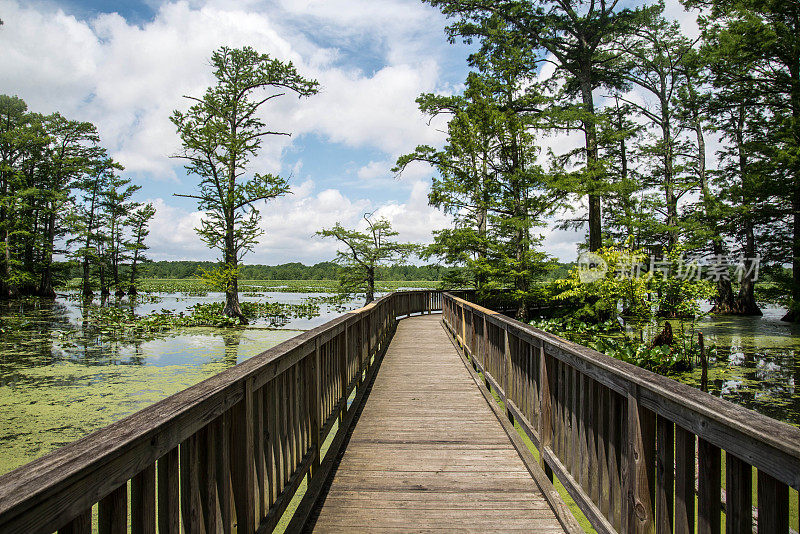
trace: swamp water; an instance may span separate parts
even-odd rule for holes
[[[98,331],[83,326],[83,309],[70,295],[52,301],[32,299],[0,303],[0,475],[232,366],[306,330],[327,322],[347,309],[359,307],[360,301],[337,306],[320,303],[317,315],[291,319],[276,330],[265,319],[245,328],[188,327],[143,336],[117,335],[112,330]],[[703,333],[711,355],[708,376],[709,393],[800,427],[800,326],[780,322],[784,309],[765,308],[763,317],[744,318],[740,317],[703,318],[694,327]],[[133,304],[137,315],[168,309],[177,314],[196,304],[223,300],[220,294],[189,296],[178,293],[161,293],[155,299],[143,298]],[[254,295],[243,294],[242,300],[264,300],[299,305],[311,297],[324,297],[328,294],[265,292]],[[701,371],[699,367],[672,378],[700,388]],[[131,303],[124,299],[111,304],[130,308]]]
[[[800,426],[800,325],[786,323],[779,320],[787,310],[780,308],[768,307],[762,309],[764,317],[706,317],[696,322],[695,329],[704,333],[706,349],[709,349],[708,388],[709,393],[795,426]],[[693,370],[672,378],[700,389],[702,372],[700,365],[695,365]]]
[[[359,307],[360,301],[336,306],[320,303],[318,313],[283,321],[281,328],[273,328],[275,321],[260,320],[245,328],[182,327],[165,332],[138,335],[88,327],[83,322],[85,311],[72,294],[54,300],[29,299],[0,303],[0,475],[164,398],[180,391],[341,314],[344,310]],[[162,294],[133,301],[111,299],[110,305],[131,308],[140,315],[164,309],[179,313],[196,304],[224,300],[221,294],[210,293],[202,296],[186,296],[182,294]],[[323,294],[265,292],[240,299],[299,304],[311,297],[327,297]]]

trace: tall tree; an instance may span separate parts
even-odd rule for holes
[[[286,179],[277,175],[255,173],[249,178],[245,178],[250,163],[257,155],[265,135],[291,135],[269,129],[258,115],[259,108],[265,103],[290,91],[302,97],[317,93],[318,83],[300,76],[291,62],[285,63],[247,47],[240,49],[222,47],[212,54],[211,61],[217,82],[215,86],[208,88],[202,97],[186,97],[195,102],[187,112],[175,111],[171,118],[182,141],[183,151],[178,157],[186,160],[186,170],[200,177],[198,193],[177,195],[194,199],[205,215],[197,232],[207,245],[222,252],[223,272],[229,273],[226,281],[224,314],[246,322],[238,300],[238,264],[244,254],[252,248],[263,231],[259,228],[260,215],[256,204],[285,194],[290,190]],[[266,96],[256,96],[257,90],[268,90]]]
[[[685,5],[703,8],[699,21],[704,39],[712,52],[717,52],[712,59],[711,68],[726,72],[738,78],[737,86],[746,85],[763,97],[762,104],[768,115],[761,129],[768,129],[774,151],[771,158],[786,171],[781,181],[786,191],[784,213],[791,221],[791,250],[789,254],[793,272],[792,305],[784,320],[800,321],[800,4],[794,0],[683,0]]]
[[[45,117],[45,128],[50,140],[47,149],[42,189],[43,240],[42,251],[42,271],[39,287],[39,295],[50,297],[55,297],[53,274],[53,256],[56,251],[56,242],[68,233],[68,224],[65,220],[71,200],[71,191],[76,181],[89,170],[89,166],[99,150],[99,137],[95,126],[91,123],[69,120],[58,113]]]
[[[149,233],[148,226],[156,211],[152,204],[149,203],[137,208],[129,217],[127,224],[131,229],[132,236],[130,241],[126,245],[131,256],[131,263],[129,273],[129,284],[128,293],[135,296],[138,293],[136,285],[137,275],[137,267],[145,258],[144,253],[149,247],[145,244],[145,240]]]
[[[30,200],[27,196],[33,169],[32,163],[34,152],[38,152],[47,142],[38,116],[27,111],[27,106],[23,100],[14,96],[0,95],[0,270],[2,274],[0,281],[0,295],[6,298],[20,295],[20,287],[32,281],[30,274],[23,269],[18,241],[20,237],[29,235],[30,228],[22,224],[22,214],[27,208]]]
[[[102,149],[90,163],[88,172],[83,175],[76,181],[75,186],[80,196],[74,218],[72,235],[67,245],[77,244],[78,248],[71,253],[81,263],[82,275],[81,291],[84,298],[90,298],[94,295],[92,280],[92,268],[97,265],[101,280],[100,286],[101,292],[107,291],[105,280],[105,267],[102,263],[105,248],[102,215],[102,208],[103,196],[110,179],[124,168],[106,155]]]
[[[664,215],[661,223],[663,239],[661,243],[671,249],[678,244],[680,235],[679,202],[683,196],[696,188],[696,176],[683,173],[682,156],[688,152],[681,122],[678,113],[678,95],[686,84],[684,64],[692,54],[694,44],[683,35],[677,22],[665,20],[662,15],[664,6],[662,1],[643,12],[642,23],[617,40],[615,47],[620,53],[624,67],[622,77],[649,96],[644,100],[621,98],[645,119],[654,141],[647,143],[640,143],[639,147],[650,170],[645,175],[650,183],[643,184],[645,188],[653,187],[660,188],[662,195],[660,205],[653,206]]]
[[[323,229],[317,232],[318,236],[334,238],[344,245],[344,250],[339,250],[335,261],[342,267],[340,271],[340,282],[343,290],[348,293],[363,293],[367,304],[373,301],[375,296],[375,279],[376,269],[405,259],[417,249],[416,245],[396,242],[393,238],[399,234],[392,229],[390,222],[384,218],[374,219],[372,212],[362,216],[366,227],[365,231],[344,228],[340,223],[329,229]]]
[[[129,214],[139,207],[139,203],[133,201],[132,197],[141,187],[137,185],[131,185],[131,179],[114,175],[110,175],[103,192],[101,202],[106,228],[106,239],[104,264],[108,266],[110,272],[111,282],[118,296],[124,295],[124,290],[120,280],[120,266],[127,258],[127,253],[125,229]]]
[[[563,97],[577,100],[576,105],[562,111],[560,116],[579,123],[584,136],[585,168],[572,183],[573,190],[588,197],[589,250],[598,250],[602,245],[601,197],[606,193],[606,183],[599,151],[597,132],[598,114],[593,92],[600,87],[617,87],[621,83],[619,69],[609,48],[614,38],[625,33],[638,21],[638,11],[620,8],[618,0],[588,2],[578,0],[425,0],[433,6],[440,7],[444,14],[459,19],[447,28],[451,40],[460,37],[470,40],[479,37],[485,47],[494,47],[493,39],[499,27],[508,28],[520,42],[530,64],[552,63],[556,68],[555,77],[564,81]]]
[[[399,172],[412,161],[423,161],[432,165],[440,176],[434,177],[429,202],[454,217],[455,228],[436,232],[434,244],[427,249],[429,254],[441,257],[449,263],[467,267],[459,273],[463,282],[470,281],[479,289],[511,289],[510,295],[518,305],[518,318],[525,320],[531,291],[544,256],[535,250],[538,239],[533,233],[535,227],[558,206],[559,194],[549,189],[548,177],[537,162],[538,148],[533,137],[540,119],[535,111],[545,100],[525,68],[514,62],[510,54],[501,58],[491,57],[492,66],[484,65],[483,74],[469,73],[463,95],[451,97],[424,95],[418,99],[422,110],[432,115],[445,112],[454,114],[448,125],[448,142],[442,150],[420,145],[413,153],[399,157],[395,170]]]

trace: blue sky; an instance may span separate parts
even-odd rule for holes
[[[158,210],[150,234],[151,257],[155,259],[214,259],[215,253],[206,249],[193,230],[201,218],[191,201],[174,197],[172,193],[191,192],[197,180],[184,172],[179,162],[168,157],[179,150],[179,141],[168,115],[189,105],[182,95],[199,95],[214,81],[207,59],[216,47],[249,45],[284,61],[291,60],[301,74],[320,80],[321,93],[303,100],[287,96],[265,107],[263,117],[269,126],[294,135],[267,139],[252,170],[275,172],[291,177],[293,194],[262,206],[264,238],[245,261],[249,263],[315,262],[333,258],[337,245],[314,237],[315,230],[335,224],[356,225],[365,211],[388,217],[404,241],[429,242],[431,230],[448,226],[449,218],[426,204],[432,171],[421,164],[411,168],[398,180],[389,171],[398,156],[421,144],[442,145],[446,123],[431,124],[418,112],[414,100],[421,92],[457,92],[467,73],[468,46],[448,44],[443,30],[447,22],[440,13],[417,0],[195,0],[106,2],[97,0],[0,0],[0,50],[0,91],[22,97],[32,110],[44,113],[59,111],[70,118],[89,120],[98,126],[103,143],[141,188],[139,199],[153,202]],[[574,259],[577,243],[584,233],[544,229],[544,250],[564,260]],[[551,138],[542,143],[563,148],[565,141]]]

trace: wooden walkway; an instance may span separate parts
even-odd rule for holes
[[[553,511],[443,329],[440,315],[425,315],[400,321],[394,338],[388,348],[369,396],[325,496],[321,497],[309,526],[314,532],[337,532],[520,531],[546,533],[564,532]]]

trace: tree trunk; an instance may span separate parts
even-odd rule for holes
[[[137,236],[136,248],[132,259],[130,275],[130,283],[128,291],[129,295],[136,296],[138,293],[136,286],[136,275],[139,252],[139,247],[141,243],[141,238]]]
[[[242,311],[238,296],[238,275],[233,274],[227,283],[225,292],[226,300],[223,310],[223,314],[228,317],[238,318],[243,325],[248,323]],[[232,221],[227,225],[225,243],[226,243],[225,254],[225,268],[235,270],[238,264],[238,260],[234,245],[234,229]]]
[[[53,287],[52,270],[52,260],[55,237],[55,208],[51,207],[51,212],[48,216],[47,223],[47,242],[46,247],[43,253],[43,260],[44,266],[40,283],[39,292],[40,296],[47,298],[55,298],[56,295]]]
[[[90,298],[94,295],[91,288],[90,275],[90,265],[88,253],[85,253],[82,262],[82,294],[84,298]]]
[[[594,108],[593,97],[589,78],[590,74],[588,72],[581,83],[581,92],[584,111],[589,119],[583,121],[586,150],[586,168],[591,173],[597,172],[599,156],[597,142],[596,126],[594,120]],[[595,251],[602,248],[601,199],[591,184],[588,200],[589,251]],[[593,177],[591,181],[596,181],[598,177]]]
[[[102,298],[110,294],[109,289],[107,285],[105,267],[104,261],[101,259],[99,263],[99,267],[98,271],[100,282],[100,291]],[[102,254],[98,251],[98,256],[102,259]]]
[[[745,271],[742,276],[739,294],[736,300],[736,313],[740,315],[763,315],[756,303],[754,296],[754,276],[752,272],[752,263],[756,253],[753,224],[753,220],[749,214],[745,212],[743,221],[745,242],[744,251]],[[744,105],[740,105],[736,136],[739,165],[739,171],[741,179],[743,195],[747,195],[751,189],[749,173],[749,164],[744,143],[744,130],[746,118]],[[746,197],[742,197],[741,202],[745,203]]]
[[[375,267],[367,267],[367,277],[366,296],[366,300],[365,304],[369,304],[374,301],[375,285]]]
[[[756,302],[754,295],[755,278],[754,265],[754,260],[756,253],[752,221],[748,219],[745,223],[745,233],[746,241],[745,245],[744,272],[741,279],[740,288],[736,303],[737,313],[740,315],[755,316],[759,316],[763,315]]]
[[[697,142],[697,169],[704,206],[703,217],[712,230],[712,252],[714,256],[719,258],[724,256],[724,249],[723,240],[718,227],[718,222],[715,215],[711,213],[712,208],[716,201],[708,185],[706,163],[706,145],[702,123],[698,109],[694,107],[692,119]],[[722,315],[733,314],[735,310],[734,297],[730,279],[720,277],[716,282],[717,295],[710,313]]]
[[[662,114],[662,138],[664,154],[663,156],[664,174],[664,189],[667,214],[666,222],[667,226],[667,243],[669,248],[674,247],[678,242],[678,234],[677,199],[675,194],[674,171],[671,124],[668,114],[668,107]],[[667,102],[662,102],[662,110],[670,104]]]
[[[8,298],[15,298],[17,296],[17,288],[15,284],[11,283],[11,250],[10,233],[7,227],[4,234],[5,267],[5,275],[7,287],[7,294]]]

